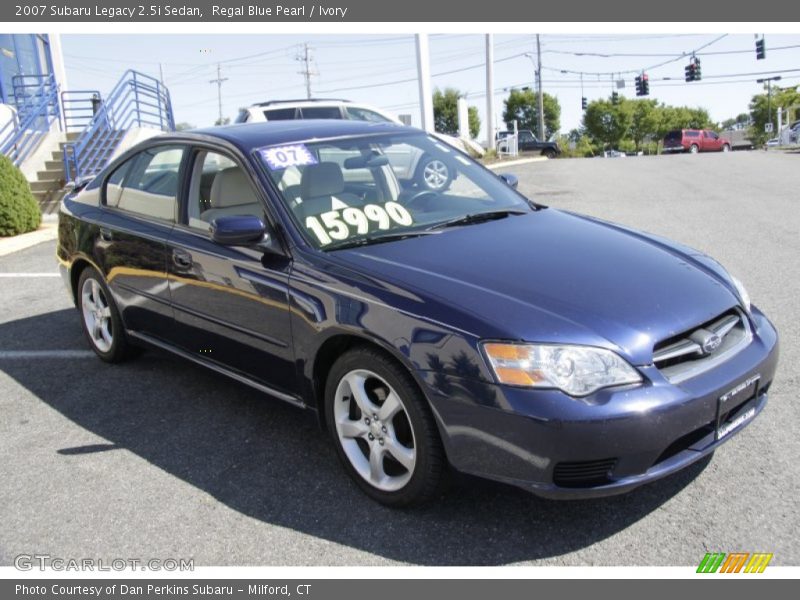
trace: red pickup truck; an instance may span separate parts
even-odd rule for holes
[[[685,152],[694,153],[712,151],[717,151],[728,152],[731,148],[731,142],[726,138],[721,137],[713,131],[709,130],[687,129],[670,131],[665,137],[664,142],[664,152]]]

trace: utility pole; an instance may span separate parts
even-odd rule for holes
[[[768,91],[768,123],[772,124],[771,105],[771,82],[781,80],[781,76],[776,76],[768,78],[757,79],[757,83],[767,83]]]
[[[541,54],[540,35],[536,34],[537,48],[537,72],[538,94],[538,136],[540,141],[545,141],[544,115],[542,81],[542,65]]]
[[[493,34],[486,34],[486,95],[487,103],[486,107],[487,113],[487,148],[495,148],[495,132],[494,109],[494,95],[493,52]]]
[[[219,113],[218,122],[219,126],[224,124],[223,119],[222,96],[222,84],[229,79],[227,78],[223,78],[221,71],[221,65],[222,64],[218,63],[217,68],[217,78],[209,81],[209,83],[216,84],[218,88],[218,107]]]
[[[295,58],[304,63],[304,69],[298,73],[304,76],[307,96],[308,100],[312,98],[311,85],[311,77],[319,74],[312,68],[313,61],[312,50],[307,42],[303,44],[303,54]]]

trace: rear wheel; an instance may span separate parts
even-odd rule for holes
[[[417,169],[417,174],[416,178],[418,185],[424,189],[437,192],[446,190],[452,181],[453,176],[451,170],[446,163],[439,159],[426,155],[423,156]]]
[[[327,381],[325,393],[327,425],[334,440],[338,455],[348,473],[366,494],[383,504],[399,507],[423,503],[441,490],[445,467],[444,453],[434,420],[426,401],[408,372],[384,354],[370,348],[362,347],[347,352],[333,365]]]
[[[546,149],[542,151],[542,155],[549,159],[552,159],[556,157],[556,152],[552,149]]]
[[[126,338],[119,312],[104,279],[98,271],[91,267],[87,267],[81,274],[78,282],[79,306],[82,318],[83,331],[93,350],[104,361],[113,363],[122,361],[128,356],[132,349]]]
[[[692,154],[697,154],[699,151],[699,146],[695,144],[692,144],[690,147],[689,152]]]

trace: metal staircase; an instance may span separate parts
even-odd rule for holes
[[[31,170],[36,169],[36,176],[30,180],[32,192],[39,202],[43,212],[49,212],[56,209],[60,195],[56,192],[64,187],[65,182],[96,174],[108,163],[130,131],[135,128],[153,128],[164,131],[174,130],[174,116],[168,90],[159,80],[137,71],[127,70],[105,100],[97,90],[74,90],[60,93],[53,76],[14,76],[13,83],[16,118],[0,129],[0,152],[9,157],[16,166],[28,165],[27,177],[32,178]],[[60,132],[55,123],[60,120]],[[42,146],[46,139],[49,146]]]
[[[128,131],[134,127],[148,127],[169,131],[174,130],[175,125],[171,102],[168,90],[158,79],[134,70],[128,70],[107,97],[97,108],[96,112],[74,142],[66,143],[64,150],[64,170],[68,180],[76,180],[83,177],[94,175],[105,166]],[[74,122],[75,115],[69,115]],[[65,123],[68,117],[65,110]]]

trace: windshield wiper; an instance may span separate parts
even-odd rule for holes
[[[519,215],[528,214],[530,211],[518,209],[500,209],[496,210],[469,214],[446,221],[436,224],[428,228],[429,231],[456,226],[466,225],[504,218],[511,215]]]
[[[434,234],[437,232],[426,230],[417,230],[415,231],[400,231],[385,233],[376,232],[363,237],[350,240],[344,240],[332,243],[323,247],[323,251],[346,249],[374,244],[399,240],[414,237]]]

